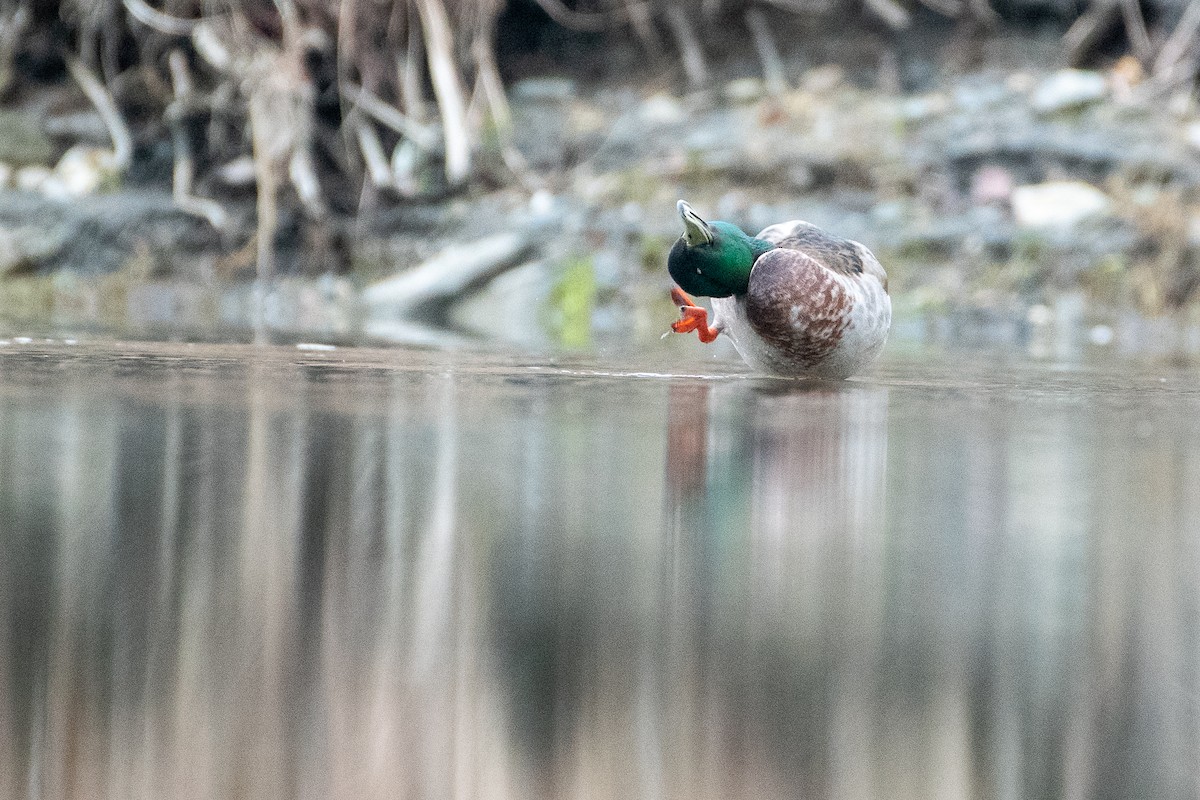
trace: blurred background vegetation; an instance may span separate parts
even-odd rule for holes
[[[1053,348],[1130,344],[1174,353],[1199,351],[1200,125],[1194,86],[1200,63],[1200,2],[1121,0],[641,0],[241,0],[230,2],[119,0],[0,0],[0,316],[14,332],[110,331],[151,337],[236,338],[257,312],[276,334],[337,340],[494,341],[574,348],[655,342],[672,316],[662,263],[675,231],[674,200],[685,195],[703,212],[755,230],[782,219],[805,218],[872,246],[889,269],[898,315],[896,338],[980,337]]]

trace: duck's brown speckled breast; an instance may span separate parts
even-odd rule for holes
[[[773,237],[777,247],[757,259],[751,276],[745,306],[747,319],[754,331],[783,358],[798,366],[813,367],[825,360],[839,345],[851,318],[850,313],[854,299],[842,278],[863,273],[863,262],[859,247],[854,242],[829,235],[812,226],[796,225],[781,236]]]

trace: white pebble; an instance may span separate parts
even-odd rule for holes
[[[53,174],[49,167],[38,165],[22,167],[15,174],[15,185],[18,190],[25,191],[38,191]]]
[[[1108,214],[1111,204],[1108,198],[1102,191],[1082,181],[1053,181],[1039,184],[1020,186],[1013,190],[1011,201],[1014,218],[1020,226],[1035,228],[1071,228],[1087,219]]]
[[[1036,86],[1031,95],[1031,104],[1035,110],[1044,113],[1053,113],[1080,107],[1104,98],[1108,90],[1106,77],[1098,72],[1073,69],[1065,69],[1054,73]]]
[[[1035,327],[1043,327],[1052,323],[1054,319],[1054,311],[1044,304],[1037,304],[1029,308],[1027,315],[1028,322]]]
[[[1104,325],[1096,325],[1091,328],[1089,332],[1089,339],[1092,344],[1099,346],[1106,346],[1112,343],[1115,337],[1114,331],[1110,326]]]

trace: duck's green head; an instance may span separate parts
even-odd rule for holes
[[[725,297],[746,293],[752,267],[758,257],[774,247],[771,243],[749,236],[735,225],[723,221],[705,222],[685,201],[679,200],[677,207],[684,226],[684,235],[673,245],[668,258],[668,269],[672,279],[687,293],[711,297]]]

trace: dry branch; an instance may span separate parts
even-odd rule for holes
[[[911,16],[908,11],[893,0],[864,0],[865,6],[879,17],[894,30],[899,30],[909,27]]]
[[[625,9],[635,34],[649,52],[656,53],[661,49],[661,42],[654,23],[652,10],[647,2],[643,2],[636,0],[626,0]]]
[[[288,163],[288,176],[309,218],[315,220],[322,220],[327,213],[319,178],[308,147],[298,147],[293,153]]]
[[[700,88],[708,83],[708,72],[706,62],[700,42],[686,11],[677,4],[673,3],[666,10],[667,21],[680,51],[685,73],[689,83],[694,88]]]
[[[27,5],[23,3],[15,8],[8,18],[0,22],[0,96],[6,91],[12,80],[13,75],[12,70],[17,44],[29,25],[31,17]]]
[[[531,253],[532,239],[529,233],[521,231],[509,231],[464,244],[452,245],[420,265],[367,287],[362,296],[364,303],[373,311],[401,315],[415,310],[422,306],[454,299],[470,288],[486,281],[506,270],[523,263]]]
[[[921,0],[922,4],[935,11],[949,17],[957,17],[961,15],[963,11],[963,4],[962,0]]]
[[[1120,8],[1127,36],[1128,36],[1133,54],[1142,64],[1148,63],[1153,53],[1153,46],[1140,5],[1138,0],[1120,0]]]
[[[190,36],[198,21],[180,18],[162,12],[152,7],[142,0],[123,0],[124,6],[132,17],[146,26],[163,33],[174,36]]]
[[[386,154],[375,129],[360,118],[352,126],[370,178],[373,184],[382,188],[393,188],[397,185]]]
[[[192,83],[184,54],[177,48],[169,54],[168,61],[175,98],[165,115],[171,132],[174,155],[173,182],[173,198],[176,206],[186,213],[206,219],[215,229],[222,230],[226,227],[229,217],[221,205],[210,199],[193,195],[194,161],[191,144],[185,125],[188,113],[193,106]]]
[[[409,31],[408,44],[397,56],[397,85],[401,107],[411,119],[418,121],[423,119],[424,101],[422,64],[424,49],[423,41],[415,24]]]
[[[772,94],[781,94],[788,88],[782,59],[777,48],[764,12],[760,8],[751,6],[746,12],[746,19],[757,53],[762,64],[764,80],[768,91]]]
[[[1191,0],[1170,36],[1159,52],[1153,64],[1152,72],[1156,77],[1168,74],[1186,55],[1194,46],[1200,33],[1200,0]]]
[[[491,113],[492,121],[505,138],[512,134],[513,118],[491,44],[482,37],[476,37],[472,47],[472,53],[478,69],[478,83],[481,87]]]
[[[69,71],[89,100],[96,108],[108,131],[113,144],[114,166],[120,172],[126,171],[132,162],[133,148],[132,136],[111,95],[99,79],[80,61],[69,56],[66,62]]]
[[[829,12],[833,6],[832,0],[760,0],[768,4],[792,12],[800,14],[821,14]]]
[[[565,27],[581,31],[601,31],[607,29],[611,24],[609,17],[603,14],[593,14],[576,11],[569,8],[559,0],[535,0],[552,20]]]
[[[442,0],[415,0],[423,28],[430,76],[441,116],[446,154],[445,173],[451,185],[463,184],[469,176],[471,165],[471,143],[467,123],[467,111],[461,79],[455,59],[454,35]]]
[[[1063,36],[1062,44],[1067,56],[1068,63],[1075,65],[1081,63],[1114,23],[1119,10],[1114,0],[1101,0],[1093,2],[1083,14],[1075,20]]]
[[[363,88],[348,84],[342,87],[342,91],[361,111],[387,127],[406,137],[423,150],[431,150],[437,146],[437,134],[429,127],[416,122],[410,117]]]

